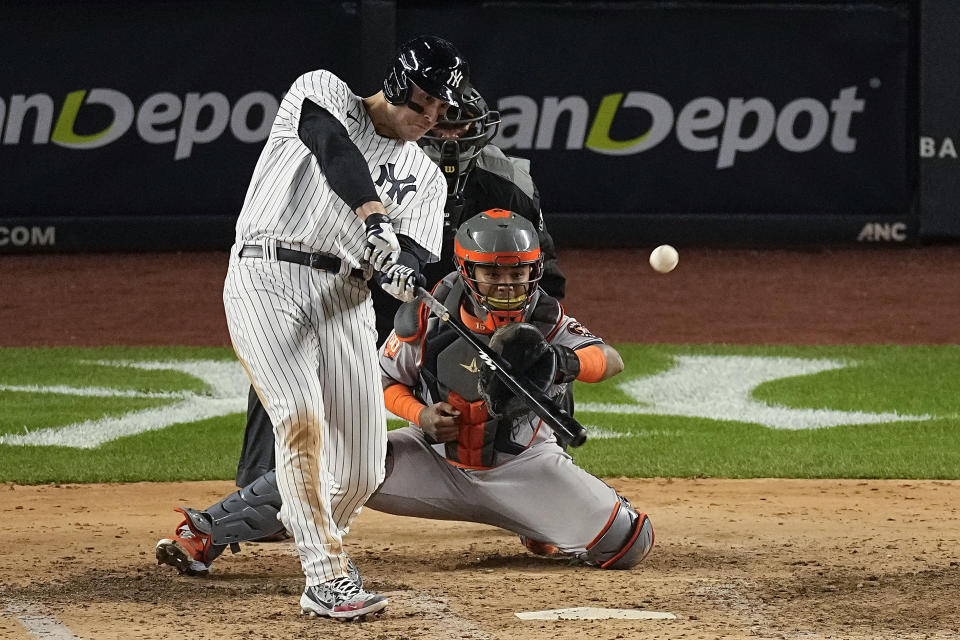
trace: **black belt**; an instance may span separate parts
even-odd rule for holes
[[[316,269],[339,273],[341,266],[341,259],[325,253],[311,253],[278,247],[275,250],[277,260],[299,264]],[[263,258],[263,247],[259,245],[243,245],[239,253],[239,257]],[[365,280],[364,270],[355,268],[350,271],[350,276]]]

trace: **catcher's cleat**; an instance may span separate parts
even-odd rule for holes
[[[213,545],[211,536],[198,531],[192,527],[190,519],[186,518],[177,528],[174,537],[161,539],[157,544],[155,550],[158,564],[165,564],[175,567],[179,573],[194,576],[204,576],[208,575],[212,562],[223,550],[222,546]],[[178,507],[177,511],[184,512]]]
[[[569,557],[563,552],[557,547],[551,544],[543,542],[523,536],[519,536],[521,541],[527,549],[529,551],[536,556],[555,559]]]
[[[386,607],[388,603],[387,599],[383,596],[364,591],[351,576],[345,576],[314,586],[306,586],[300,600],[301,612],[312,617],[323,616],[340,619],[351,619],[380,611]]]

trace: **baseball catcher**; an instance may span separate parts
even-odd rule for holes
[[[652,549],[655,535],[649,518],[600,479],[578,467],[558,443],[551,429],[499,385],[470,346],[445,324],[429,314],[421,302],[405,303],[395,317],[395,329],[379,352],[386,407],[411,425],[388,433],[386,478],[366,504],[373,509],[398,515],[484,523],[513,531],[533,554],[573,560],[604,569],[628,569],[638,564]],[[559,398],[573,381],[602,382],[623,370],[619,354],[565,312],[557,301],[538,288],[544,263],[534,225],[514,213],[496,208],[462,223],[454,239],[457,270],[440,280],[432,294],[464,325],[514,365],[513,372],[552,397]],[[204,574],[227,545],[282,532],[275,515],[281,504],[270,472],[203,512],[181,509],[187,517],[176,536],[157,545],[158,560],[189,574]]]

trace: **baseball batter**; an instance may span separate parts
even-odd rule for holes
[[[232,344],[274,426],[277,488],[282,501],[279,518],[296,543],[307,584],[299,602],[304,613],[347,618],[382,610],[387,599],[364,591],[356,576],[351,576],[341,540],[361,506],[383,480],[386,437],[384,406],[375,349],[374,315],[366,280],[375,272],[384,289],[400,299],[411,300],[423,264],[439,257],[446,184],[437,168],[415,143],[451,105],[457,107],[469,85],[469,66],[449,42],[429,35],[405,43],[379,93],[363,100],[330,71],[318,70],[299,77],[284,97],[268,139],[255,168],[239,218],[223,295]]]
[[[650,519],[598,478],[579,468],[560,446],[550,428],[501,387],[470,346],[417,302],[410,302],[397,313],[396,329],[381,349],[380,364],[387,407],[412,425],[389,433],[385,481],[367,503],[371,508],[399,515],[480,522],[516,532],[531,553],[578,560],[600,568],[625,569],[637,565],[653,547],[654,534]],[[617,352],[564,312],[558,301],[536,287],[542,273],[542,256],[534,226],[513,212],[492,210],[466,221],[457,232],[455,246],[458,270],[441,280],[433,295],[469,328],[514,365],[514,371],[557,398],[574,379],[593,383],[616,375],[624,367]],[[188,554],[167,560],[185,574],[205,574],[226,545],[279,532],[283,527],[270,524],[281,504],[272,471],[203,512],[185,509]]]
[[[452,267],[454,235],[462,220],[494,207],[508,209],[528,219],[537,227],[541,250],[544,255],[544,273],[540,286],[552,296],[562,300],[565,290],[565,276],[559,267],[553,240],[545,227],[540,207],[540,196],[530,174],[528,160],[509,156],[490,142],[499,128],[500,114],[490,110],[486,102],[474,87],[463,95],[462,105],[447,111],[434,128],[417,142],[442,170],[448,186],[444,217],[443,241],[438,262],[425,265],[422,272],[429,287],[435,285]],[[243,446],[237,472],[237,485],[242,487],[275,467],[273,429],[256,393],[251,388]],[[402,303],[378,286],[370,286],[376,318],[378,345],[382,344],[393,329],[394,315]]]

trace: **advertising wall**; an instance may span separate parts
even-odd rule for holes
[[[530,158],[547,213],[577,212],[569,223],[587,233],[602,227],[593,220],[619,226],[621,239],[655,228],[712,239],[766,241],[855,239],[867,222],[899,223],[911,235],[917,222],[911,207],[916,178],[913,117],[915,98],[910,91],[910,15],[905,4],[708,3],[565,5],[547,10],[535,3],[478,3],[456,17],[426,5],[400,13],[400,35],[426,30],[454,36],[474,67],[475,85],[501,108],[505,124],[497,142],[510,152]]]
[[[956,36],[960,31],[960,3],[943,0],[924,0],[922,9],[920,93],[922,107],[920,119],[920,166],[922,201],[922,220],[921,231],[926,238],[960,238],[960,160],[957,155],[960,144],[960,42]]]
[[[226,248],[232,242],[233,224],[281,95],[299,74],[318,67],[332,69],[364,96],[376,92],[378,73],[398,42],[422,32],[451,38],[471,62],[476,87],[502,112],[503,125],[496,141],[509,153],[529,158],[550,228],[561,245],[637,246],[666,240],[688,244],[777,244],[915,240],[918,228],[916,12],[911,2],[786,3],[638,2],[599,4],[536,2],[435,3],[364,0],[357,2],[144,2],[129,6],[98,0],[83,2],[11,0],[0,27],[0,177],[0,252],[61,250]]]
[[[115,3],[94,0],[86,2],[5,2],[0,28],[0,117],[0,251],[49,247],[64,249],[229,247],[234,225],[251,174],[282,95],[297,76],[323,63],[356,83],[361,59],[358,40],[334,34],[359,34],[359,16],[355,3],[285,2],[260,3],[219,1]]]

